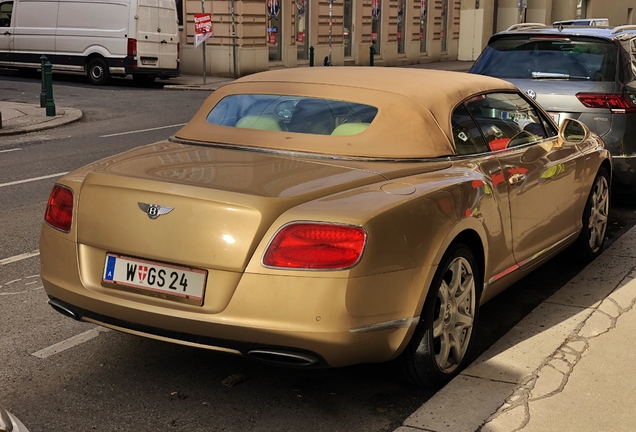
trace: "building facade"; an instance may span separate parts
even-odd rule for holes
[[[320,67],[325,61],[335,65],[369,65],[373,51],[373,63],[378,66],[392,66],[454,60],[475,60],[492,34],[519,22],[539,22],[549,24],[554,21],[579,17],[609,17],[611,26],[631,23],[634,0],[611,0],[610,7],[607,0],[177,0],[177,6],[180,23],[181,71],[186,74],[203,74],[203,45],[195,46],[194,15],[201,12],[212,13],[213,35],[205,42],[205,68],[207,74],[237,77],[260,71],[281,67],[296,67],[309,65],[312,52],[314,64]]]

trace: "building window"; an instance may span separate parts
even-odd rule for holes
[[[184,23],[183,22],[183,4],[182,0],[176,0],[176,9],[178,21],[178,25],[179,27],[183,27]]]
[[[419,35],[420,39],[420,52],[423,53],[427,52],[427,25],[428,21],[427,8],[427,0],[421,0],[420,15],[420,31]]]
[[[372,42],[375,48],[375,54],[379,56],[381,44],[381,0],[372,0]]]
[[[587,17],[587,0],[577,0],[577,4],[576,17],[578,19]]]
[[[281,41],[282,37],[282,27],[281,23],[282,19],[282,2],[279,0],[266,0],[267,18],[267,42],[269,50],[269,61],[282,61],[282,45]]]
[[[398,54],[404,54],[405,50],[405,42],[406,34],[405,29],[406,25],[406,0],[398,0],[398,5],[397,28],[397,39],[398,47],[397,45]]]
[[[309,27],[308,23],[309,9],[309,0],[296,0],[296,35],[297,59],[303,60],[307,60],[309,57],[308,49],[309,45]]]
[[[353,33],[352,35],[353,21],[353,7],[352,0],[344,0],[344,25],[343,32],[344,54],[345,57],[352,57],[352,41]]]

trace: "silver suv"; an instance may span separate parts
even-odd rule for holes
[[[566,118],[578,119],[603,138],[613,157],[613,185],[619,190],[636,190],[636,25],[621,26],[612,28],[565,26],[548,27],[542,24],[518,24],[491,37],[487,46],[471,69],[470,73],[492,76],[510,81],[539,102],[558,124]]]

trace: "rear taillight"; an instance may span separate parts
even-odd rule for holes
[[[181,59],[180,58],[180,43],[177,43],[177,60]]]
[[[127,55],[130,56],[137,56],[137,40],[133,38],[129,38],[128,40],[127,51]]]
[[[45,221],[53,227],[62,231],[66,232],[70,231],[72,221],[73,207],[73,194],[71,190],[65,187],[59,185],[55,185],[49,196],[45,214]]]
[[[277,233],[265,252],[263,259],[263,265],[270,267],[296,269],[312,269],[335,270],[348,268],[354,266],[359,260],[366,244],[366,233],[363,228],[344,225],[317,223],[293,223],[284,227]]]
[[[581,102],[585,106],[589,108],[596,108],[609,109],[612,113],[619,114],[636,112],[636,107],[630,99],[623,94],[589,93],[579,93],[575,95]]]

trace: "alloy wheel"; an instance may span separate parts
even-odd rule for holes
[[[602,245],[607,226],[609,207],[609,191],[607,179],[603,176],[598,176],[595,182],[591,198],[591,209],[588,223],[589,231],[589,235],[588,242],[591,250],[595,251]]]

